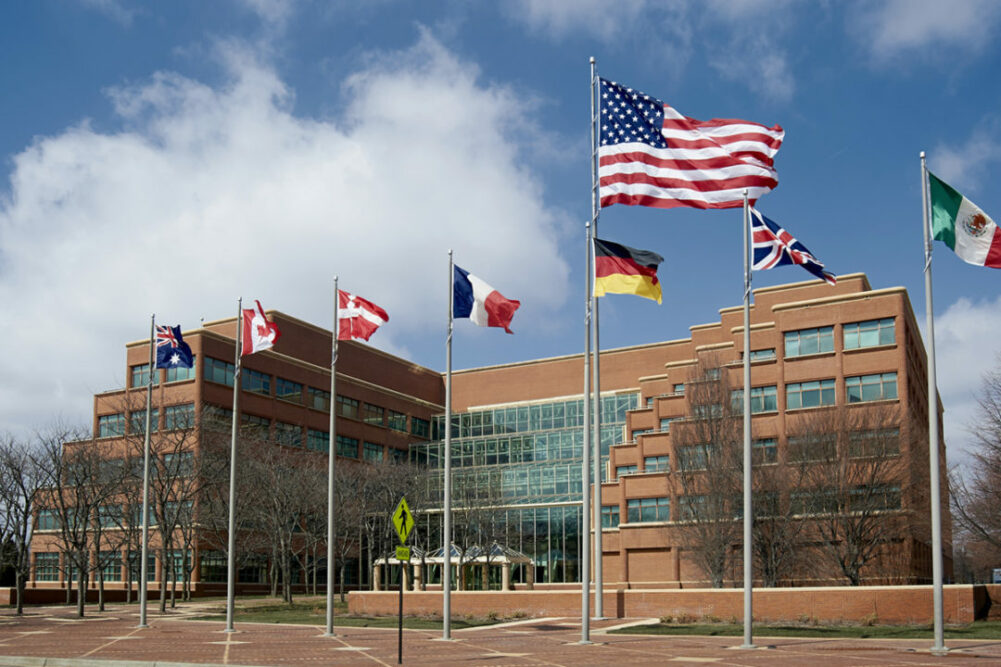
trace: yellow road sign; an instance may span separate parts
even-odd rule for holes
[[[396,558],[401,561],[410,561],[410,548],[403,546],[396,546]]]
[[[398,535],[401,545],[405,543],[414,525],[414,520],[407,503],[405,497],[402,497],[392,516],[392,522]]]

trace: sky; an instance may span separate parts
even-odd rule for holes
[[[522,305],[512,324],[515,336],[457,321],[452,357],[455,369],[582,352],[584,224],[591,214],[589,57],[595,57],[599,74],[653,95],[693,118],[742,118],[786,129],[776,161],[780,184],[757,207],[792,232],[835,274],[865,272],[874,288],[905,286],[921,326],[925,321],[919,151],[926,151],[931,170],[1001,221],[1001,4],[993,0],[850,2],[778,0],[642,1],[609,4],[600,0],[416,1],[227,0],[144,3],[121,0],[49,0],[0,5],[0,309],[0,432],[29,433],[56,420],[88,424],[94,394],[125,385],[125,343],[148,336],[149,317],[187,329],[234,314],[240,297],[329,329],[333,282],[386,308],[391,321],[372,337],[372,345],[439,371],[444,371],[449,248],[458,264]],[[663,305],[622,295],[601,300],[602,348],[688,337],[690,326],[719,320],[718,309],[742,303],[741,212],[611,206],[600,213],[600,236],[662,254]],[[936,243],[933,266],[936,348],[950,458],[962,459],[982,372],[1001,361],[1001,272],[962,263],[946,246]],[[753,274],[756,287],[810,279],[798,266]]]

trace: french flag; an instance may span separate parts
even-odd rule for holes
[[[458,318],[469,318],[477,325],[483,327],[503,327],[507,333],[512,334],[509,325],[515,312],[520,306],[520,301],[508,299],[482,280],[457,266],[454,266],[453,295],[453,317]]]

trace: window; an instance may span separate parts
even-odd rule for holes
[[[829,352],[833,352],[833,326],[785,332],[784,336],[785,344],[785,357],[794,357]]]
[[[653,432],[653,429],[647,428],[641,428],[637,429],[633,429],[632,433],[633,437],[633,440],[635,440],[637,436]]]
[[[626,465],[622,466],[616,466],[616,477],[621,477],[625,475],[634,474],[638,472],[638,465]]]
[[[670,417],[668,418],[661,418],[659,422],[659,427],[660,431],[665,432],[670,432],[670,423],[681,418],[678,417]]]
[[[844,341],[844,350],[856,349],[886,345],[893,345],[895,341],[895,318],[886,318],[882,319],[847,324],[843,326]]]
[[[37,514],[35,529],[40,530],[56,530],[60,525],[56,510],[50,509],[40,509]]]
[[[411,417],[411,433],[416,436],[423,438],[428,438],[430,435],[430,421],[415,417]]]
[[[897,372],[851,377],[845,379],[847,398],[848,402],[852,403],[885,400],[897,398]]]
[[[192,367],[188,368],[180,367],[180,366],[168,368],[166,370],[166,383],[194,379],[196,376],[196,359],[195,355],[192,355]]]
[[[620,509],[619,505],[602,505],[601,510],[601,528],[617,528],[620,522]]]
[[[241,413],[241,422],[243,426],[261,431],[265,436],[270,428],[270,419],[265,417],[245,413]]]
[[[167,453],[163,455],[163,462],[166,473],[169,477],[180,478],[186,478],[192,475],[194,468],[194,457],[192,452]]]
[[[364,460],[374,462],[380,462],[384,460],[384,447],[379,444],[368,442],[364,442],[363,447],[363,454]]]
[[[752,465],[760,465],[777,463],[778,457],[778,449],[777,440],[773,438],[767,439],[757,439],[752,442]]]
[[[645,407],[648,408],[652,408],[654,399],[653,397],[647,397],[645,400]]]
[[[658,456],[650,456],[644,458],[644,472],[670,472],[669,455],[660,455]]]
[[[836,493],[831,489],[813,489],[806,491],[797,491],[790,494],[791,513],[795,515],[808,514],[832,514],[838,512],[838,502]]]
[[[232,387],[234,383],[235,368],[234,364],[208,357],[206,357],[203,364],[203,378],[207,381],[223,384],[227,386]]]
[[[786,384],[786,390],[787,394],[786,409],[808,408],[835,405],[835,382],[833,378],[825,380]]]
[[[302,384],[279,377],[276,377],[276,397],[288,401],[296,403],[302,403],[303,398],[302,394],[303,386]]]
[[[60,557],[59,553],[35,553],[35,581],[59,581],[59,565]]]
[[[271,376],[251,369],[243,369],[242,374],[241,386],[244,391],[266,395],[270,395],[271,380]]]
[[[99,416],[98,421],[98,437],[108,437],[121,436],[125,434],[125,417],[123,413]]]
[[[337,403],[337,414],[348,418],[357,419],[359,418],[359,401],[345,396],[338,395],[336,399]]]
[[[710,445],[700,444],[680,447],[676,450],[679,458],[679,469],[684,471],[699,470],[705,470],[707,467]]]
[[[164,411],[164,422],[166,430],[190,428],[194,426],[194,403],[166,407]]]
[[[405,414],[391,410],[389,410],[388,420],[387,424],[389,428],[397,431],[406,432],[407,418]]]
[[[116,582],[122,580],[122,564],[121,553],[117,551],[101,551],[98,555],[98,559],[101,564],[101,570],[104,581]]]
[[[298,447],[302,446],[302,427],[294,424],[280,422],[275,422],[275,436],[278,443],[285,446]]]
[[[889,456],[895,456],[899,454],[899,428],[891,428],[856,432],[851,434],[849,440],[849,455],[854,458],[873,458]]]
[[[122,509],[121,505],[107,505],[97,507],[97,519],[98,523],[101,528],[108,528],[122,525],[123,521]]]
[[[340,435],[337,435],[337,455],[343,457],[358,459],[358,449],[359,443],[358,439]]]
[[[150,364],[146,364],[136,365],[131,367],[131,387],[136,388],[144,388],[148,385],[150,377],[149,372]],[[155,372],[153,378],[153,384],[156,385],[159,383],[159,372]]]
[[[693,520],[704,515],[707,502],[707,497],[704,495],[679,496],[679,501],[681,520]]]
[[[698,404],[693,406],[693,417],[696,419],[702,419],[719,418],[723,416],[723,405],[716,403],[714,404]]]
[[[146,410],[138,410],[130,413],[129,432],[132,434],[145,434],[145,426]],[[159,409],[153,408],[150,415],[151,421],[151,432],[157,432],[159,419]]]
[[[900,487],[896,485],[875,485],[873,486],[860,486],[852,489],[849,496],[849,511],[858,512],[901,509],[901,500]]]
[[[226,583],[228,579],[227,566],[228,566],[226,554],[221,551],[207,551],[201,553],[200,566],[201,580],[206,582],[221,583]]]
[[[383,426],[385,419],[385,410],[383,407],[368,403],[365,403],[363,407],[363,421],[368,424],[379,426]]]
[[[769,349],[752,350],[750,354],[750,362],[773,360],[776,358],[776,352],[775,348],[767,348]]]
[[[329,453],[329,433],[326,431],[312,429],[308,429],[307,435],[306,448],[315,451]]]
[[[677,383],[673,385],[673,393],[677,395],[683,395],[685,392],[685,385],[682,383]]]
[[[310,387],[308,389],[308,405],[313,408],[325,412],[329,412],[330,408],[330,392]]]
[[[834,434],[821,434],[789,438],[789,462],[830,461],[836,459],[837,447],[837,440]]]
[[[750,396],[751,410],[752,414],[777,411],[777,386],[756,387],[752,387]],[[731,394],[732,410],[737,414],[743,414],[743,390],[734,390]]]
[[[627,521],[630,523],[664,521],[670,521],[670,499],[667,497],[659,497],[655,498],[649,498],[631,499],[627,500]]]

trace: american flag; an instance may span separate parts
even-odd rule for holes
[[[773,221],[767,218],[754,208],[750,208],[753,257],[752,270],[765,270],[784,265],[800,265],[809,272],[832,285],[836,285],[836,276],[824,270],[824,264],[818,261],[803,244],[798,241],[789,233]]]
[[[749,121],[718,119],[699,121],[685,116],[659,100],[611,81],[600,79],[599,158],[599,193],[601,207],[618,203],[662,208],[687,207],[706,209],[736,208],[743,205],[742,191],[746,188],[751,202],[776,187],[778,182],[773,160],[784,138],[784,131],[777,125],[771,128]]]

